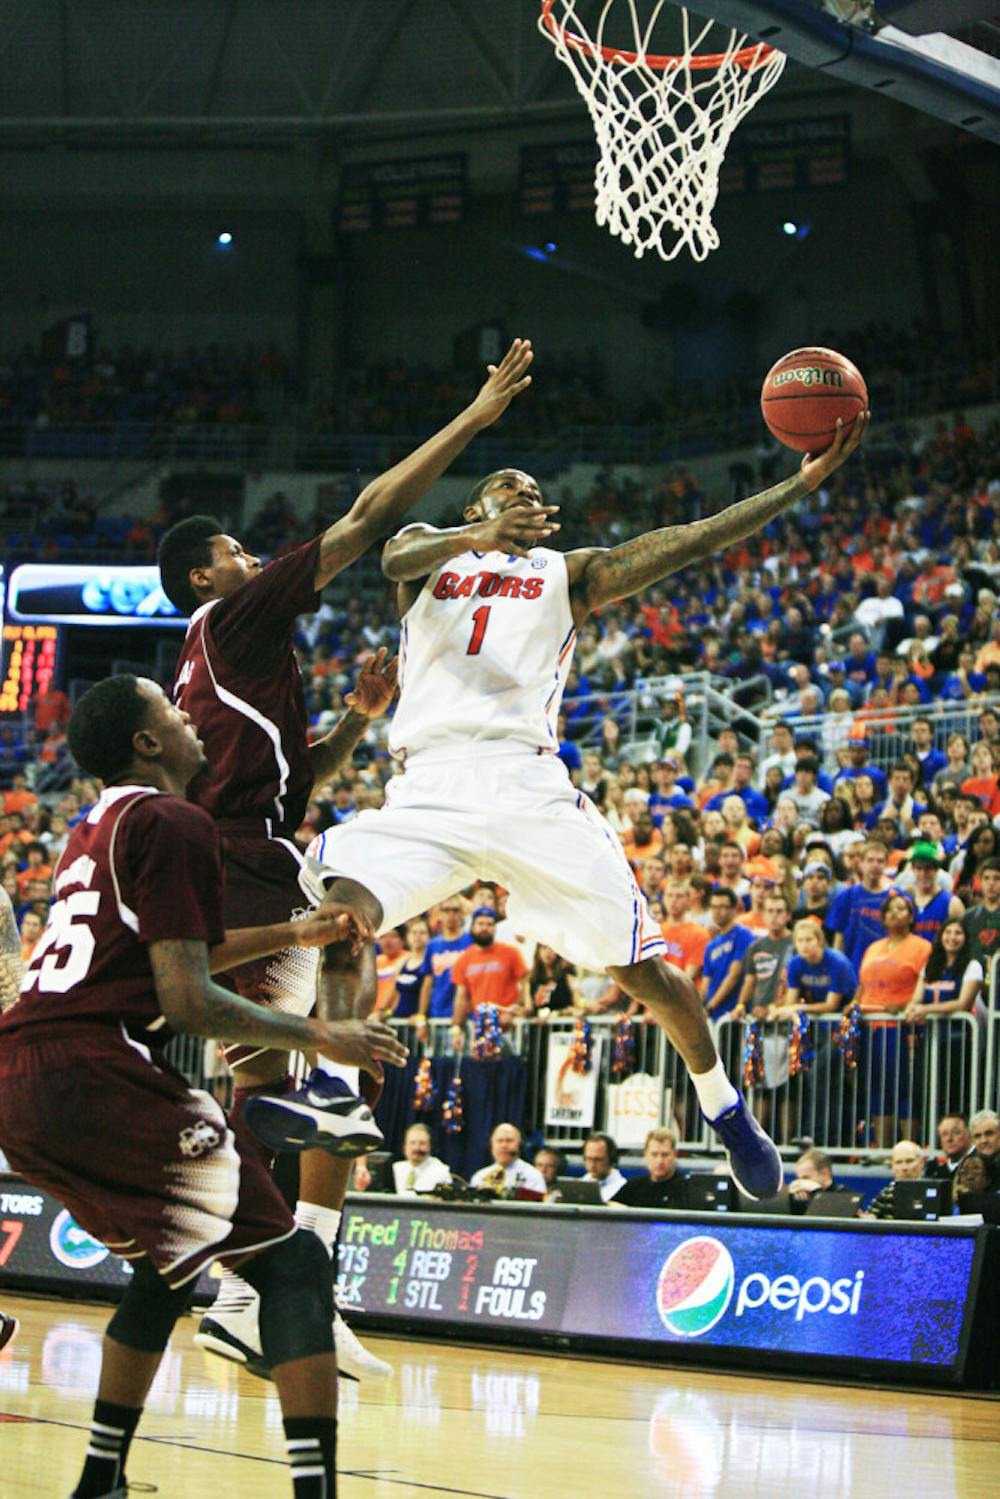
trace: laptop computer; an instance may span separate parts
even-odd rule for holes
[[[940,1179],[918,1179],[914,1180],[896,1180],[893,1191],[893,1211],[895,1219],[907,1221],[937,1221],[939,1217],[949,1216],[951,1208],[951,1182]]]
[[[735,1189],[731,1178],[710,1173],[693,1173],[687,1177],[684,1205],[687,1210],[726,1212],[733,1211],[735,1206]]]
[[[783,1188],[773,1197],[761,1200],[755,1200],[741,1193],[738,1194],[738,1211],[758,1214],[781,1215],[789,1215],[792,1211],[788,1190]]]
[[[826,1190],[816,1195],[807,1205],[804,1216],[835,1218],[856,1218],[863,1199],[862,1194],[843,1190]]]
[[[578,1205],[604,1205],[599,1183],[577,1177],[557,1177],[556,1185],[563,1202]]]

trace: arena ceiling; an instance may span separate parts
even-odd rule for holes
[[[538,0],[259,0],[3,0],[5,23],[0,42],[0,143],[100,140],[135,143],[145,138],[230,142],[315,136],[346,140],[416,131],[582,117],[583,106],[567,73],[537,30]],[[822,93],[835,86],[820,75],[791,63],[782,92]]]

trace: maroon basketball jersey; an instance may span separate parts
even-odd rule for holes
[[[38,1026],[40,1036],[52,1035],[59,1021],[81,1021],[124,1025],[131,1037],[158,1045],[171,1035],[157,1000],[147,944],[158,940],[189,939],[215,945],[224,940],[221,866],[218,832],[206,814],[183,799],[146,787],[122,786],[105,789],[92,811],[75,827],[54,873],[55,900],[48,923],[26,970],[20,1000],[0,1017],[0,1054],[6,1037]]]
[[[215,819],[267,818],[276,832],[294,833],[302,823],[313,781],[307,738],[308,721],[302,679],[292,645],[297,616],[316,610],[318,601],[313,581],[318,560],[321,536],[273,562],[225,598],[201,606],[191,618],[174,682],[174,700],[191,718],[203,742],[210,768],[193,782],[189,796]]]

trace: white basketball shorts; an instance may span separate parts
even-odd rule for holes
[[[520,930],[580,967],[602,970],[665,954],[665,944],[618,839],[591,801],[573,786],[563,763],[554,755],[534,753],[522,746],[469,745],[462,748],[458,759],[431,751],[410,760],[403,775],[390,780],[384,809],[363,811],[356,819],[317,836],[306,851],[310,875],[325,885],[338,875],[362,883],[378,900],[383,910],[382,930],[397,926],[478,880],[494,881],[509,890],[508,914]]]

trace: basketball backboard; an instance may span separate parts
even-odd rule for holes
[[[704,0],[704,13],[771,45],[797,61],[843,81],[874,90],[1000,144],[1000,25],[988,18],[997,8],[980,0],[950,0],[947,5],[926,0]]]

